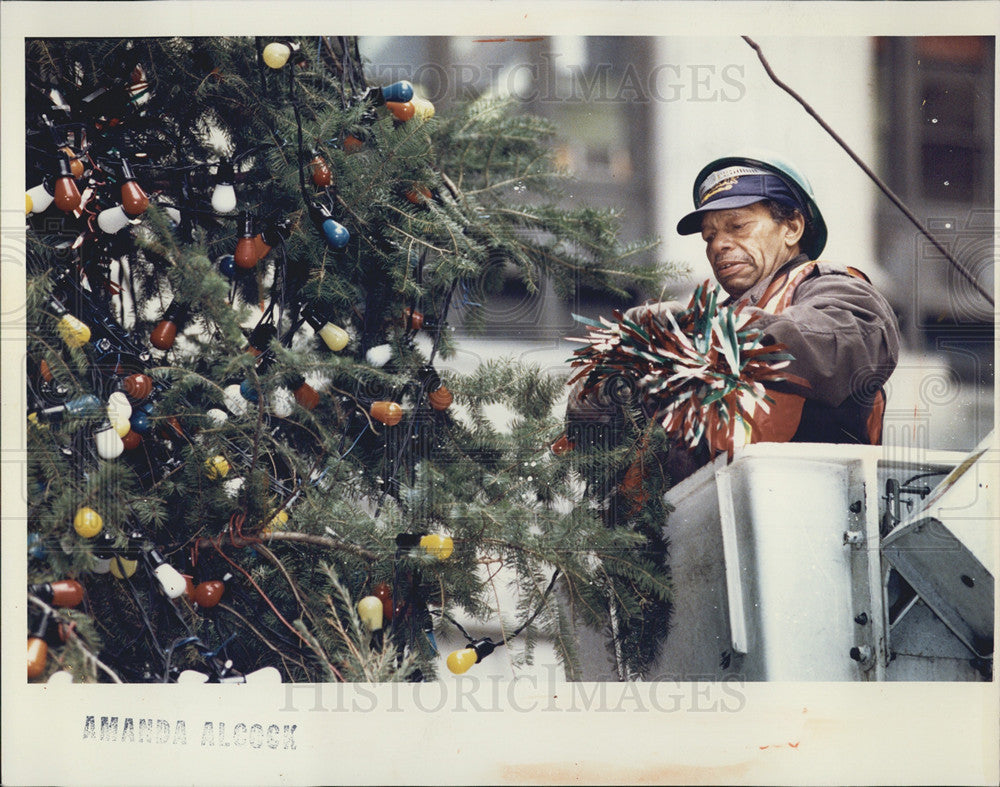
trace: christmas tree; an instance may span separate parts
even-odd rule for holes
[[[27,42],[27,186],[29,679],[69,673],[78,681],[430,680],[442,663],[461,673],[502,645],[528,659],[539,632],[551,634],[568,677],[574,676],[574,625],[608,626],[609,646],[628,675],[643,673],[665,632],[669,606],[661,495],[667,482],[654,461],[664,437],[627,401],[614,423],[566,435],[555,407],[567,379],[505,360],[486,361],[468,377],[435,368],[455,350],[449,318],[459,311],[467,331],[483,321],[469,288],[499,288],[497,260],[514,267],[530,288],[546,276],[563,295],[583,286],[621,295],[628,285],[663,273],[633,259],[646,245],[621,244],[613,210],[560,205],[562,174],[549,155],[553,126],[493,97],[481,97],[442,116],[406,82],[368,86],[356,39],[322,37],[310,40],[210,39],[32,40]],[[434,632],[497,614],[486,580],[501,567],[515,577],[516,608],[503,611],[505,640],[474,640],[452,655],[438,654]],[[484,409],[500,402],[514,414],[509,430],[499,430]]]

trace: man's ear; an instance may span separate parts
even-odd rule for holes
[[[785,239],[786,246],[791,247],[797,245],[800,241],[804,233],[805,225],[805,220],[803,216],[800,212],[796,211],[793,216],[785,221],[786,232]]]

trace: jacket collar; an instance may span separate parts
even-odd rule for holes
[[[724,301],[724,305],[733,305],[740,303],[751,306],[755,306],[758,302],[771,282],[776,278],[789,270],[793,267],[809,260],[809,256],[805,253],[802,253],[790,259],[776,270],[771,276],[759,282],[741,296],[735,299],[731,297]]]

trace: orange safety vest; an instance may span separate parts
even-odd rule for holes
[[[806,399],[802,396],[768,389],[768,394],[774,401],[768,404],[767,413],[758,405],[752,415],[753,424],[750,428],[747,443],[767,442],[788,442],[793,440],[800,431]],[[817,261],[807,261],[797,265],[770,283],[756,306],[767,313],[777,315],[790,305],[795,291],[799,284],[811,275],[817,265]],[[879,390],[866,420],[864,438],[872,445],[880,445],[885,404],[884,391]],[[849,275],[869,281],[868,277],[858,269],[846,267]]]

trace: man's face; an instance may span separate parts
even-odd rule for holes
[[[798,242],[802,235],[803,223],[796,217],[795,221],[779,223],[772,219],[768,208],[761,202],[739,208],[706,212],[702,220],[702,236],[706,243],[706,253],[717,279],[725,291],[734,297],[738,297],[769,276],[785,262],[799,253]]]

